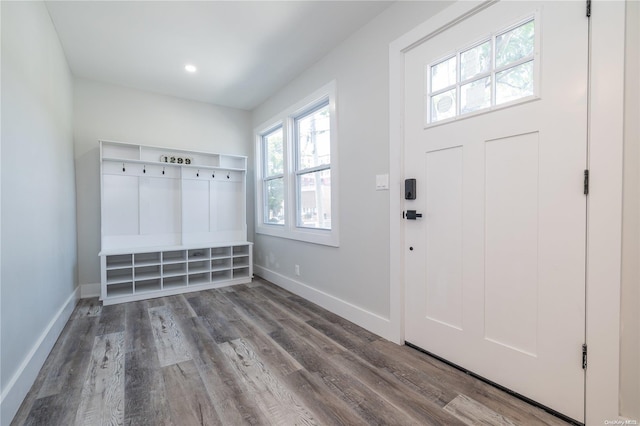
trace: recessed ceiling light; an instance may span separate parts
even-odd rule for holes
[[[185,70],[190,73],[194,73],[198,70],[197,69],[194,65],[190,64],[186,64],[185,66]]]

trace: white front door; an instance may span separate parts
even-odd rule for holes
[[[583,173],[586,167],[588,24],[584,2],[500,2],[459,20],[405,53],[404,156],[405,178],[416,178],[416,199],[404,201],[404,208],[423,215],[405,222],[405,340],[574,419],[584,421],[584,373],[581,362],[585,331],[585,260],[586,198],[583,192]]]

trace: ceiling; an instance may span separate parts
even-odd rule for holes
[[[72,72],[75,76],[198,101],[248,110],[253,109],[394,2],[386,1],[46,1],[47,7],[60,39]],[[192,75],[183,69],[188,62],[199,68]]]

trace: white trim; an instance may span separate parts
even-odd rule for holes
[[[61,307],[40,336],[15,373],[0,396],[0,424],[9,425],[19,408],[34,382],[42,367],[73,311],[79,298],[81,288],[77,287]]]
[[[586,338],[588,346],[588,367],[586,375],[586,423],[595,425],[617,418],[619,411],[620,302],[621,270],[622,194],[623,158],[624,54],[625,44],[625,3],[621,1],[596,1],[592,5],[591,28],[591,49],[589,119],[589,166],[591,179],[588,204],[587,243]]]
[[[619,381],[619,354],[621,235],[623,116],[623,95],[625,3],[620,1],[595,0],[592,6],[591,29],[591,79],[589,139],[590,172],[592,177],[588,206],[587,249],[587,281],[586,338],[589,350],[589,365],[586,371],[586,424],[601,424],[606,420],[618,419]],[[489,6],[494,1],[459,1],[391,43],[389,50],[390,94],[390,258],[390,326],[394,335],[390,340],[402,343],[404,339],[404,278],[403,261],[404,257],[403,224],[401,218],[402,202],[403,153],[404,56],[403,52]]]
[[[254,129],[255,167],[255,186],[256,190],[255,211],[255,233],[302,241],[336,247],[339,247],[339,175],[336,85],[334,80]],[[331,142],[331,229],[322,229],[306,228],[297,226],[297,213],[295,189],[294,144],[290,139],[293,134],[293,121],[299,116],[312,109],[314,105],[329,99]],[[264,166],[262,156],[262,136],[268,133],[281,125],[283,130],[284,180],[285,206],[285,224],[264,224],[263,219],[263,188],[262,171]]]
[[[255,274],[295,294],[320,306],[325,309],[350,321],[386,339],[391,340],[393,334],[392,325],[389,319],[382,317],[334,296],[321,291],[299,281],[297,281],[266,268],[258,265],[254,265]]]
[[[100,297],[101,289],[101,283],[88,283],[80,285],[80,299],[85,299],[89,298]]]
[[[0,305],[0,354],[2,354],[2,313],[1,302]],[[1,361],[0,364],[0,394],[1,396],[3,391],[2,382],[2,372]],[[2,145],[1,141],[2,137],[1,124],[2,120],[0,118],[0,165],[1,163],[1,149]],[[3,425],[2,418],[2,407],[0,402],[0,425]],[[2,61],[1,59],[2,55],[0,55],[0,82],[2,81],[1,77]],[[0,21],[1,23],[2,7],[2,3],[0,0]],[[2,294],[2,283],[0,277],[0,294]],[[1,201],[2,197],[0,192],[0,212],[2,211],[1,206]],[[0,46],[2,45],[2,41],[1,30],[0,33]],[[2,117],[1,108],[2,101],[0,104],[0,117]],[[2,264],[1,261],[2,256],[1,253],[1,248],[0,251],[0,265]],[[1,92],[1,82],[0,85],[0,99],[2,99]],[[0,232],[0,242],[2,242],[1,234]],[[0,169],[0,178],[2,175]],[[0,180],[0,189],[1,187],[1,178]],[[0,247],[3,245],[0,243]]]

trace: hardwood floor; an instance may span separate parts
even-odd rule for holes
[[[566,423],[505,393],[409,347],[395,345],[309,302],[260,279],[251,284],[104,307],[95,299],[82,300],[75,310],[12,424],[43,425],[269,425],[562,425]]]

